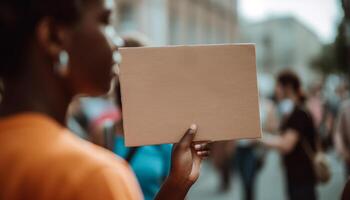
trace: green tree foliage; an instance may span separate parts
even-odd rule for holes
[[[325,74],[334,73],[342,73],[346,74],[350,77],[350,61],[349,54],[350,48],[349,50],[350,41],[347,42],[346,28],[346,24],[349,23],[349,19],[347,19],[347,15],[345,13],[344,17],[338,27],[338,32],[335,40],[332,44],[325,45],[320,56],[316,58],[312,61],[312,66],[319,71]],[[342,1],[343,5],[344,13],[348,12],[345,5],[347,0]]]

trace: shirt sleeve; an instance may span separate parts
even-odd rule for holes
[[[314,122],[309,122],[309,120],[306,113],[299,111],[298,111],[291,117],[287,124],[286,129],[291,129],[297,132],[299,135],[305,132],[305,125],[308,123],[312,123]]]
[[[92,173],[87,176],[80,185],[80,187],[76,195],[78,197],[75,199],[94,200],[102,199],[105,200],[141,200],[143,199],[141,191],[137,182],[135,178],[130,169],[125,166],[116,168],[109,167],[103,168]]]

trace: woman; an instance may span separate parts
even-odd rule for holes
[[[316,150],[315,146],[316,132],[313,121],[308,112],[304,108],[304,98],[301,91],[301,84],[298,77],[293,72],[285,71],[280,74],[277,79],[276,96],[279,102],[279,108],[282,119],[280,129],[281,135],[268,138],[262,141],[265,145],[281,152],[283,156],[283,162],[286,170],[287,186],[288,195],[290,200],[312,200],[316,199],[316,193],[315,188],[316,182],[312,162],[308,154],[306,153],[305,148],[309,147],[314,151]]]
[[[39,200],[72,199],[102,199],[106,200],[123,199],[142,199],[139,188],[133,175],[125,162],[104,150],[78,138],[65,129],[65,116],[69,103],[73,97],[81,94],[100,95],[108,91],[111,79],[116,75],[111,76],[111,67],[113,63],[112,55],[116,48],[107,38],[103,31],[108,22],[111,5],[101,0],[1,0],[0,5],[0,56],[1,60],[0,75],[4,86],[3,99],[0,109],[0,199],[7,200],[35,199]],[[208,155],[208,142],[202,142],[195,145],[192,143],[197,127],[193,125],[173,150],[171,169],[170,173],[155,199],[183,199],[191,186],[198,178],[201,159]]]

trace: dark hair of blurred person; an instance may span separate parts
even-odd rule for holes
[[[74,96],[83,94],[96,96],[106,93],[114,76],[111,72],[114,64],[112,55],[116,52],[117,48],[108,36],[112,29],[105,29],[109,22],[112,1],[96,0],[1,0],[0,5],[0,76],[4,85],[3,97],[0,109],[0,199],[5,200],[35,199],[39,200],[70,199],[142,199],[138,185],[134,176],[124,161],[105,150],[82,140],[70,133],[65,127],[65,116],[69,103]],[[172,164],[170,175],[158,194],[157,199],[183,199],[191,186],[199,176],[199,168],[202,157],[208,154],[207,143],[201,143],[195,148],[192,144],[196,129],[195,124],[180,141],[173,151]]]
[[[280,135],[276,136],[272,136],[263,140],[263,144],[269,147],[277,150],[281,152],[283,156],[283,161],[285,168],[287,183],[287,193],[290,200],[312,200],[317,199],[315,187],[316,185],[316,180],[311,157],[305,150],[305,146],[309,147],[312,151],[316,151],[316,130],[314,126],[313,120],[310,114],[304,107],[305,98],[302,92],[301,83],[298,77],[294,72],[288,71],[284,71],[279,74],[277,78],[276,95],[278,102],[278,106],[282,119],[280,127]]]
[[[146,36],[140,33],[129,33],[129,34],[122,36],[122,38],[124,42],[123,47],[140,47],[149,46],[150,41],[149,40]]]
[[[288,98],[294,100],[294,102],[300,105],[304,103],[306,99],[302,91],[301,83],[299,78],[294,72],[287,70],[280,73],[277,78],[276,96],[279,101],[284,100]]]

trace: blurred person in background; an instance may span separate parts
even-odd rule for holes
[[[74,99],[73,99],[68,108],[66,120],[67,127],[75,134],[81,138],[88,140],[89,138],[88,132],[86,126],[87,128],[87,119],[85,115],[84,115],[82,111],[82,107],[81,103],[80,98],[76,98]]]
[[[1,0],[0,4],[0,56],[1,60],[0,76],[4,84],[3,97],[0,108],[0,200],[13,200],[34,199],[38,200],[73,199],[97,199],[112,200],[143,199],[135,178],[125,161],[105,150],[75,136],[66,129],[65,119],[69,104],[73,97],[82,94],[96,96],[104,94],[109,90],[111,80],[119,77],[112,73],[113,55],[117,49],[104,30],[108,24],[113,1],[91,0]],[[193,124],[178,144],[174,146],[170,173],[155,199],[184,199],[189,189],[198,178],[201,161],[209,152],[207,142],[192,143],[197,127]]]
[[[334,130],[336,125],[336,120],[338,115],[339,107],[345,99],[346,100],[349,96],[347,82],[341,77],[337,75],[332,74],[327,77],[325,83],[323,91],[325,98],[324,113],[320,129],[320,137],[322,141],[322,144],[325,149],[328,149],[333,147]]]
[[[235,141],[221,141],[219,142],[214,142],[212,145],[210,158],[215,168],[218,171],[220,178],[219,192],[225,192],[229,191],[232,181],[233,166],[233,162],[235,147]]]
[[[91,133],[96,141],[110,141],[105,143],[112,144],[113,142],[112,151],[126,160],[130,165],[134,172],[141,187],[143,193],[146,200],[153,200],[169,173],[170,169],[171,153],[172,145],[168,144],[137,147],[126,147],[124,143],[124,136],[123,121],[121,117],[122,108],[120,88],[117,82],[115,85],[114,90],[111,91],[111,96],[110,100],[114,101],[118,109],[108,109],[100,113],[100,115],[96,117],[91,125],[91,130],[95,130]],[[140,47],[144,46],[148,43],[146,38],[140,34],[133,33],[127,36],[123,37],[124,44],[123,47]]]
[[[321,126],[324,114],[324,103],[322,95],[322,84],[320,83],[314,83],[310,88],[310,90],[308,98],[306,104],[306,106],[313,118],[314,120],[315,126],[318,130]]]
[[[124,141],[124,137],[123,120],[121,119],[116,123],[114,133],[117,134],[115,140],[113,152],[122,157],[129,163],[135,174],[140,185],[145,198],[145,200],[152,200],[156,195],[169,174],[170,170],[171,158],[171,153],[172,145],[168,144],[157,145],[153,145],[137,147],[126,147]],[[120,97],[120,91],[119,87],[116,87],[116,100],[118,107],[122,108]]]
[[[290,200],[317,200],[315,187],[316,185],[316,179],[311,157],[306,151],[305,146],[309,147],[312,151],[316,151],[316,131],[313,120],[304,105],[305,99],[301,90],[302,86],[297,75],[290,71],[284,71],[277,76],[276,97],[278,101],[280,113],[282,114],[280,129],[280,135],[278,135],[267,137],[262,140],[262,144],[263,144],[270,148],[278,150],[282,154],[286,175],[288,196]]]
[[[326,99],[323,92],[323,85],[321,82],[317,82],[312,84],[310,88],[308,98],[306,102],[306,108],[310,113],[313,119],[314,123],[316,129],[318,134],[318,138],[320,139],[323,149],[328,150],[333,147],[333,129],[336,113],[338,113],[334,111],[339,104],[332,101],[327,101],[327,97]]]
[[[255,190],[256,178],[260,170],[263,166],[265,159],[266,152],[264,148],[260,147],[262,146],[254,140],[240,140],[236,142],[235,157],[234,162],[235,168],[240,176],[243,183],[244,195],[246,200],[251,200],[255,199]],[[260,74],[258,78],[259,94],[259,100],[260,114],[261,124],[263,131],[271,133],[275,132],[278,126],[277,112],[274,105],[273,101],[268,97],[271,97],[273,92],[274,83],[273,78],[266,74]]]
[[[103,96],[95,97],[83,97],[75,98],[70,105],[67,115],[67,125],[69,129],[80,137],[105,148],[112,151],[114,145],[113,143],[115,134],[111,134],[108,130],[109,126],[112,126],[114,122],[121,119],[120,113],[114,103],[110,98],[108,94]],[[102,128],[102,124],[105,126],[104,129],[99,129]]]
[[[265,156],[265,152],[260,148],[258,143],[254,140],[250,140],[238,140],[236,143],[236,147],[234,157],[234,166],[240,176],[243,186],[245,200],[251,200],[255,199],[255,186],[256,178],[260,169],[261,169],[264,162]]]
[[[347,175],[348,178],[350,174],[350,99],[348,99],[341,104],[338,114],[335,127],[334,140],[335,148],[338,154],[341,156],[345,163],[345,167]]]
[[[114,146],[115,133],[113,133],[109,130],[112,128],[115,121],[119,121],[121,118],[121,114],[119,110],[113,101],[110,97],[110,95],[106,95],[101,97],[87,98],[80,98],[79,101],[81,105],[81,109],[77,116],[81,115],[85,117],[86,123],[82,125],[88,133],[88,140],[111,151],[113,150]]]

